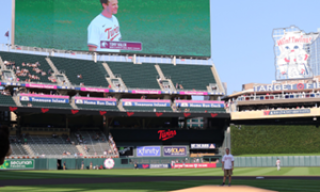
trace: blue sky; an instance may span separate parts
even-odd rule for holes
[[[228,83],[228,95],[235,91],[241,91],[242,84],[254,82],[259,83],[271,83],[275,78],[274,58],[272,32],[273,28],[285,28],[294,25],[307,32],[317,32],[317,29],[320,28],[320,0],[226,0],[222,1],[218,0],[211,0],[211,31],[212,37],[211,41],[212,45],[212,59],[218,71],[221,81]]]
[[[229,95],[234,91],[241,91],[242,84],[254,82],[259,83],[271,83],[275,78],[274,58],[272,32],[273,28],[285,28],[294,25],[307,32],[316,32],[320,25],[320,0],[223,0],[211,0],[211,27],[212,59],[217,69],[222,82],[227,82]],[[1,0],[0,13],[0,43],[7,43],[7,38],[3,36],[5,32],[10,29],[11,8],[11,0]]]
[[[0,0],[1,1],[0,12],[0,42],[1,44],[5,43],[4,44],[8,43],[8,38],[4,36],[7,31],[11,29],[11,0]]]

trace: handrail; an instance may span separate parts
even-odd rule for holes
[[[266,95],[258,95],[244,96],[240,96],[235,100],[240,101],[247,101],[270,100],[286,99],[290,99],[307,98],[320,98],[320,93],[294,93],[292,94],[284,94]]]

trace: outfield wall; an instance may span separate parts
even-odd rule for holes
[[[267,156],[265,157],[235,157],[234,166],[237,167],[276,167],[276,160],[279,158],[281,162],[281,167],[311,167],[320,166],[320,156],[282,156],[278,157],[274,156],[274,157]]]
[[[54,158],[41,158],[37,159],[7,159],[3,166],[0,166],[0,170],[6,169],[11,170],[27,169],[30,170],[57,170],[58,159]],[[186,161],[186,157],[146,157],[141,158],[114,158],[114,165],[113,169],[127,169],[134,168],[134,163],[139,164],[171,164],[171,160],[178,160],[181,164],[181,162],[192,163],[193,158],[188,158]],[[66,163],[66,168],[71,170],[76,169],[81,169],[81,164],[83,160],[84,163],[84,169],[89,169],[90,163],[94,166],[99,166],[104,165],[105,158],[61,158],[61,164]],[[27,167],[23,162],[31,162],[32,166],[27,163]],[[208,163],[213,163],[210,158]],[[217,168],[222,165],[217,164]],[[11,165],[11,162],[14,162],[13,165]],[[123,162],[125,160],[126,164]]]

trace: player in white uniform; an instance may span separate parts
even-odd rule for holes
[[[117,19],[113,14],[116,14],[118,10],[118,0],[100,0],[101,3],[103,8],[103,11],[97,16],[92,20],[88,27],[88,40],[87,44],[88,44],[89,51],[95,51],[116,52],[120,52],[120,50],[112,49],[101,49],[101,41],[119,41],[121,40],[121,36],[119,23]]]
[[[280,169],[280,162],[279,157],[276,162],[278,172]]]
[[[224,175],[223,182],[221,186],[224,186],[225,184],[226,177],[229,177],[229,186],[231,186],[231,178],[234,166],[234,159],[233,155],[232,155],[228,152],[230,151],[229,148],[226,148],[226,154],[223,156],[222,161],[222,170],[224,171]]]

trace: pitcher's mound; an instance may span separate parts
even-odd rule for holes
[[[258,188],[247,186],[226,186],[208,185],[204,185],[206,186],[202,186],[190,188],[173,191],[170,192],[214,192],[212,191],[217,192],[274,192],[276,191],[272,191]]]

